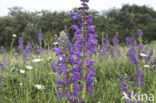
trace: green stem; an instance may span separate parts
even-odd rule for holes
[[[13,38],[11,45],[11,50],[15,39],[16,38]]]
[[[83,72],[83,81],[82,79],[83,85],[82,98],[83,99],[85,99],[86,95],[86,82],[85,78],[86,72],[86,47],[85,49],[86,45],[86,23],[85,10],[84,11],[83,15],[84,13],[83,17],[84,21],[83,28],[83,39],[84,43],[83,52],[83,70],[82,68]]]

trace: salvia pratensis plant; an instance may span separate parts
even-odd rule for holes
[[[5,69],[3,64],[0,64],[0,84],[4,81],[4,77],[3,72],[4,74],[4,69]]]
[[[103,41],[103,47],[102,45],[103,49],[102,47],[103,51],[103,55],[107,55],[109,51],[109,40],[106,38],[104,38]]]
[[[2,52],[3,58],[1,62],[0,60],[0,84],[1,84],[3,80],[4,82],[4,74],[3,74],[5,70],[6,65],[7,67],[8,62],[6,58],[6,51],[3,47],[0,51],[0,55]]]
[[[71,45],[66,54],[66,51],[68,46],[64,45],[63,47],[67,47],[63,51],[62,47],[59,46],[59,48],[54,48],[55,51],[56,49],[56,55],[59,57],[58,60],[61,56],[61,62],[59,59],[58,63],[60,63],[60,65],[57,69],[60,76],[62,72],[63,74],[64,72],[64,80],[61,79],[57,80],[57,82],[62,89],[63,90],[58,90],[56,93],[60,94],[59,100],[60,98],[66,95],[67,99],[71,102],[69,103],[84,103],[87,101],[85,100],[87,92],[91,93],[91,95],[94,91],[91,89],[95,84],[94,85],[94,80],[95,72],[94,74],[95,69],[93,65],[96,62],[92,60],[91,60],[89,56],[90,54],[94,54],[96,51],[95,46],[97,45],[97,41],[96,39],[97,35],[95,33],[95,26],[90,24],[91,23],[93,18],[91,14],[90,16],[87,11],[88,11],[89,7],[88,8],[87,2],[89,2],[89,0],[81,0],[82,2],[82,7],[79,8],[80,12],[81,10],[81,15],[80,15],[77,13],[72,13],[73,19],[76,20],[81,20],[82,23],[80,25],[76,26],[77,25],[72,25],[71,29],[72,28],[76,30],[74,34],[74,37],[76,40],[72,47]],[[71,66],[70,67],[66,64],[69,62],[70,62]],[[61,42],[60,38],[59,40],[58,38],[58,42]],[[70,69],[68,68],[72,67],[74,68]],[[70,73],[71,77],[69,75]],[[66,43],[69,44],[71,43]]]
[[[109,40],[107,38],[107,34],[105,38],[103,36],[103,32],[102,34],[102,41],[101,46],[98,46],[97,51],[99,55],[100,61],[101,62],[104,60],[102,59],[107,60],[106,58],[109,56]]]
[[[36,49],[38,55],[39,54],[42,52],[42,46],[43,34],[42,32],[39,32],[38,35],[39,46],[37,46],[37,51]]]
[[[40,32],[38,34],[38,40],[41,41],[43,40],[43,34],[44,33]]]
[[[31,56],[32,47],[30,42],[28,42],[25,48],[25,49],[22,54],[23,56],[23,61],[28,61],[29,59],[30,54]]]
[[[2,53],[3,56],[1,57],[3,57],[2,60],[3,61],[0,61],[3,66],[7,66],[8,62],[7,57],[6,59],[7,54],[6,56],[6,51],[3,47],[0,51],[0,55]]]
[[[155,57],[152,61],[152,63],[153,67],[149,69],[151,70],[149,71],[156,72],[156,59]]]
[[[147,57],[147,52],[144,51],[149,51],[148,48],[149,47],[145,47],[142,41],[143,32],[139,29],[137,29],[138,41],[133,38],[129,38],[129,37],[126,38],[126,42],[129,46],[130,44],[129,49],[126,55],[127,55],[127,56],[131,62],[133,64],[137,67],[136,74],[135,76],[136,80],[135,86],[136,90],[135,92],[141,93],[143,88],[145,84],[144,83],[144,77],[143,62],[144,64],[143,60],[146,61],[151,61],[153,53],[151,50],[149,53],[149,57],[148,55]],[[122,81],[122,83],[121,87],[123,91],[124,89],[123,90],[124,86],[122,85],[124,85]],[[127,93],[129,96],[129,94],[126,90],[125,93]],[[122,77],[123,80],[124,78],[124,76],[120,76]],[[138,101],[138,103],[141,103],[141,101]],[[134,103],[132,102],[131,102],[129,103]],[[144,54],[145,52],[146,54]]]
[[[117,38],[118,34],[118,32],[114,37],[112,41],[113,42],[112,49],[110,52],[111,56],[112,59],[116,61],[118,57],[120,57],[119,43],[118,36]]]
[[[3,55],[4,58],[6,55],[6,51],[3,47],[0,51]]]
[[[123,93],[129,94],[128,95],[129,99],[131,96],[131,91],[129,85],[129,81],[131,77],[126,74],[124,75],[120,75],[120,80],[121,78],[120,83],[120,85]]]
[[[77,81],[76,79],[75,82],[76,84],[80,84],[78,85],[81,91],[80,90],[81,97],[81,101],[85,102],[86,94],[88,92],[92,94],[94,92],[91,88],[95,85],[93,76],[95,76],[95,72],[94,74],[95,68],[93,67],[93,63],[94,65],[95,61],[91,60],[89,56],[91,54],[95,54],[96,51],[95,46],[97,46],[97,39],[96,41],[97,34],[96,36],[94,29],[95,31],[95,26],[90,24],[91,23],[93,18],[91,14],[90,16],[87,11],[88,11],[89,7],[88,8],[87,2],[89,2],[89,0],[81,0],[82,2],[82,7],[79,8],[80,11],[81,9],[81,16],[75,13],[72,14],[78,18],[76,19],[80,19],[82,23],[78,26],[74,25],[71,27],[77,31],[74,34],[74,38],[77,38],[77,40],[74,45],[74,54],[77,58],[75,62],[77,67],[73,68],[73,76],[75,79],[77,75],[78,77]]]
[[[19,41],[18,39],[19,44],[18,48],[20,51],[20,53],[23,53],[24,51],[24,41],[22,37],[19,37]]]
[[[71,59],[71,53],[72,55],[71,50],[72,44],[70,42],[67,36],[67,35],[62,36],[64,37],[60,36],[60,38],[58,38],[57,43],[58,43],[58,47],[56,47],[52,48],[56,51],[56,55],[58,58],[57,66],[56,64],[55,67],[52,67],[55,72],[56,70],[58,74],[60,78],[57,78],[59,79],[55,82],[57,83],[59,88],[61,88],[57,91],[55,92],[58,94],[60,94],[59,98],[57,99],[61,100],[64,96],[65,98],[66,96],[69,101],[72,95],[73,95],[71,91],[69,90],[73,89],[71,87],[72,81],[71,76],[70,76],[72,72],[71,73],[72,68],[70,66],[72,65],[70,65],[72,60]],[[56,69],[55,68],[56,66]]]
[[[22,37],[20,37],[19,42],[18,50],[19,48],[21,55],[22,53],[23,59],[24,62],[29,60],[28,56],[29,57],[30,56],[32,49],[31,43],[29,41],[26,46],[25,48],[24,43],[24,41]]]

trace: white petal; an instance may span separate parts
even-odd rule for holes
[[[59,60],[62,60],[62,57],[60,57]]]
[[[55,45],[59,43],[55,42],[53,44]]]
[[[147,57],[147,55],[143,53],[140,53],[140,56],[145,57]]]
[[[24,84],[21,83],[18,85],[22,86]]]
[[[20,70],[20,73],[25,73],[25,70]]]
[[[145,68],[149,68],[151,66],[147,65],[144,65]]]
[[[26,68],[30,70],[34,68],[31,66],[25,66]]]
[[[43,59],[40,59],[36,58],[38,59],[33,59],[32,61],[37,63],[38,62],[43,61]]]
[[[13,34],[13,37],[16,38],[17,37],[16,34]]]
[[[37,85],[36,83],[35,88],[40,89],[45,89],[45,86],[38,84]]]

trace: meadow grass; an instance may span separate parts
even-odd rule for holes
[[[24,62],[22,59],[22,55],[19,55],[17,61],[13,55],[13,51],[11,51],[6,54],[6,56],[2,55],[0,55],[0,61],[3,62],[7,61],[8,63],[5,67],[4,72],[0,72],[0,103],[66,103],[66,100],[62,101],[58,101],[58,95],[55,94],[56,90],[58,90],[58,88],[56,82],[57,78],[60,78],[58,74],[52,69],[52,65],[55,60],[56,63],[57,59],[55,55],[55,52],[52,51],[47,54],[44,51],[42,54],[38,55],[32,54],[32,56],[30,56],[29,61]],[[96,62],[95,66],[96,70],[96,76],[95,85],[93,89],[95,90],[94,94],[91,94],[87,95],[87,103],[129,103],[125,101],[121,101],[122,95],[123,97],[122,91],[120,85],[120,75],[125,75],[123,74],[131,75],[130,84],[131,89],[135,91],[135,77],[137,70],[136,66],[130,63],[128,59],[125,54],[126,54],[128,47],[122,47],[122,52],[123,52],[121,57],[119,57],[117,61],[112,60],[110,56],[106,57],[104,56],[101,62],[99,56],[92,55]],[[148,94],[149,93],[155,94],[155,99],[156,97],[156,73],[149,71],[149,68],[144,68],[145,72],[145,86],[143,90],[143,92]],[[149,44],[148,45],[156,51],[156,41],[154,41]],[[34,57],[35,58],[39,58],[44,60],[43,61],[37,62],[33,62]],[[38,89],[35,86],[37,84],[42,85],[46,88]],[[33,68],[30,70],[28,69],[24,66],[30,66]],[[25,71],[24,73],[20,73],[20,69]],[[49,59],[50,56],[53,59]],[[149,102],[145,102],[143,103],[147,103]],[[156,55],[153,56],[156,57]]]

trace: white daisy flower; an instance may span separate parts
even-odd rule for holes
[[[21,69],[20,72],[20,73],[24,74],[25,72],[26,71]]]
[[[147,65],[144,65],[145,68],[149,68],[151,66]]]
[[[145,57],[147,57],[147,55],[143,53],[140,53],[140,56]]]
[[[26,68],[30,70],[34,68],[31,66],[25,66]]]
[[[52,60],[52,57],[50,57],[49,56],[48,61]]]
[[[37,85],[36,83],[35,88],[43,90],[41,89],[45,89],[45,86],[38,84]]]
[[[22,86],[24,84],[21,83],[18,85]]]
[[[53,44],[55,45],[59,43],[55,42]]]
[[[31,60],[36,63],[43,61],[43,59],[36,58],[36,59]]]

